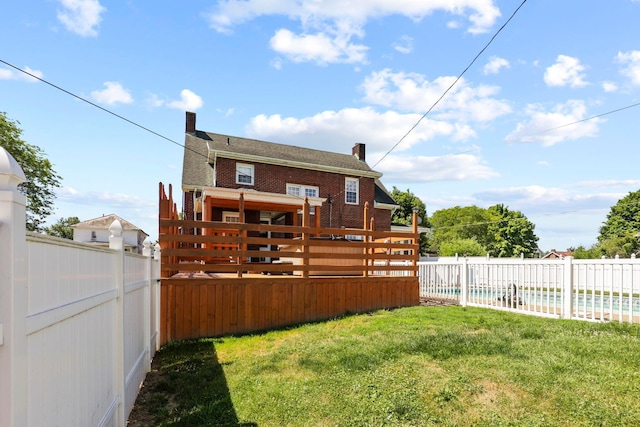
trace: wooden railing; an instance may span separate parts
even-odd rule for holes
[[[301,207],[303,213],[302,226],[292,226],[183,220],[178,219],[170,192],[168,197],[160,187],[160,228],[159,239],[162,250],[162,277],[170,277],[178,273],[224,273],[242,277],[246,273],[279,274],[302,276],[331,275],[365,276],[374,275],[417,275],[417,262],[419,258],[419,235],[415,229],[413,233],[382,231],[373,231],[372,220],[368,229],[344,229],[309,227],[309,205],[305,199]],[[365,224],[368,216],[368,205],[365,209]]]
[[[234,273],[240,278],[245,273],[288,274],[306,277],[310,275],[355,275],[364,276],[386,272],[406,271],[412,275],[416,273],[419,247],[416,236],[407,233],[286,226],[193,221],[160,219],[160,228],[167,230],[159,235],[162,249],[162,277],[169,277],[179,272]],[[197,234],[183,234],[183,230],[196,230]],[[273,235],[287,235],[293,237],[273,237]]]

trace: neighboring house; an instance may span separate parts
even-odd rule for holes
[[[369,204],[369,217],[374,217],[374,230],[387,231],[391,229],[391,215],[397,204],[379,180],[382,174],[371,169],[365,161],[365,144],[355,144],[350,154],[342,154],[196,130],[196,114],[187,111],[182,183],[184,220],[196,220],[238,222],[239,193],[243,193],[245,217],[245,222],[285,225],[301,225],[300,211],[304,198],[308,198],[312,213],[311,224],[319,227],[363,229],[365,201]]]
[[[73,241],[88,243],[108,247],[109,245],[109,237],[111,234],[109,228],[115,220],[119,220],[123,230],[123,236],[126,251],[136,253],[142,253],[143,243],[148,236],[144,231],[115,214],[112,214],[85,221],[72,225],[73,231]]]
[[[563,259],[567,256],[573,256],[573,253],[570,251],[557,251],[553,248],[551,251],[547,253],[544,257],[541,258],[546,259]]]

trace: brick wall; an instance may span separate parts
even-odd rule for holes
[[[236,160],[218,157],[216,171],[216,186],[224,188],[250,188],[257,191],[286,194],[286,183],[319,187],[319,197],[328,199],[321,208],[321,226],[336,228],[362,228],[364,221],[363,211],[365,201],[369,202],[371,216],[375,216],[375,230],[390,230],[390,211],[374,209],[374,202],[375,184],[373,178],[361,178],[359,182],[359,203],[355,205],[345,203],[345,179],[346,175],[267,164],[244,162],[238,162],[245,164],[254,164],[254,185],[236,184]],[[185,199],[185,219],[193,219],[193,214],[188,213],[187,209],[193,211],[192,202],[192,194],[186,194]],[[333,202],[330,206],[329,199]]]

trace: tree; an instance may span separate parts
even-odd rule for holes
[[[597,241],[602,242],[615,237],[625,237],[632,234],[634,235],[640,232],[640,190],[635,192],[631,192],[626,196],[618,201],[611,209],[606,220],[600,228],[600,233]]]
[[[438,250],[441,244],[458,239],[473,239],[485,248],[490,242],[488,228],[492,218],[487,210],[476,206],[463,207],[457,206],[456,207],[439,210],[433,213],[430,219],[432,229],[434,249]]]
[[[469,238],[463,239],[457,238],[452,240],[443,242],[440,245],[438,253],[441,256],[453,256],[457,255],[464,256],[481,256],[486,255],[486,249],[473,238]]]
[[[440,254],[443,245],[461,239],[473,239],[484,249],[483,254],[488,254],[495,257],[516,257],[522,254],[528,257],[533,256],[537,249],[538,238],[534,233],[535,226],[520,211],[512,211],[503,205],[499,204],[486,209],[475,206],[450,208],[436,211],[430,219],[433,232],[433,241]]]
[[[629,258],[632,254],[637,253],[640,249],[640,243],[638,239],[635,235],[635,233],[628,233],[627,235],[620,237],[613,237],[598,243],[597,250],[603,255],[609,258],[613,258],[616,256]]]
[[[522,254],[526,257],[532,257],[538,248],[537,243],[539,239],[534,233],[535,225],[528,220],[520,211],[512,211],[502,204],[497,204],[487,209],[492,218],[488,231],[492,241],[487,246],[488,251],[491,256],[498,257],[516,257]]]
[[[27,179],[25,183],[20,184],[19,191],[25,195],[27,200],[26,207],[26,230],[41,232],[47,216],[51,215],[54,209],[53,204],[55,197],[55,189],[61,187],[61,178],[54,170],[50,161],[45,157],[45,153],[38,147],[27,143],[21,139],[22,130],[18,127],[19,123],[6,118],[6,113],[0,112],[0,145],[12,155],[21,167]]]
[[[567,249],[573,254],[574,259],[599,259],[603,254],[600,249],[597,245],[593,245],[589,248],[585,248],[582,244],[576,248],[571,248]]]
[[[394,224],[398,224],[410,226],[412,225],[413,209],[417,209],[418,219],[418,224],[424,227],[429,227],[428,217],[425,204],[408,189],[405,192],[401,191],[394,186],[391,195],[399,206],[392,214],[391,222]],[[420,253],[425,254],[427,253],[429,245],[428,239],[425,233],[420,233]]]
[[[78,217],[70,217],[66,218],[60,218],[57,223],[54,224],[50,227],[44,229],[45,233],[52,236],[73,240],[73,229],[71,226],[79,223],[80,221]]]

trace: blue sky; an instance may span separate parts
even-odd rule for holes
[[[197,112],[197,129],[350,154],[354,142],[366,143],[368,163],[382,173],[387,188],[409,189],[426,203],[428,213],[455,206],[504,204],[533,221],[542,251],[593,244],[611,206],[628,193],[639,189],[638,106],[599,116],[640,102],[640,0],[528,0],[495,40],[424,119],[419,121],[519,6],[522,1],[476,0],[350,0],[246,0],[170,2],[84,0],[6,1],[0,7],[0,59],[167,137],[163,139],[0,63],[0,110],[19,123],[26,141],[42,148],[64,180],[50,224],[62,217],[78,216],[82,221],[115,212],[157,238],[157,183],[173,184],[179,207],[185,110]]]

